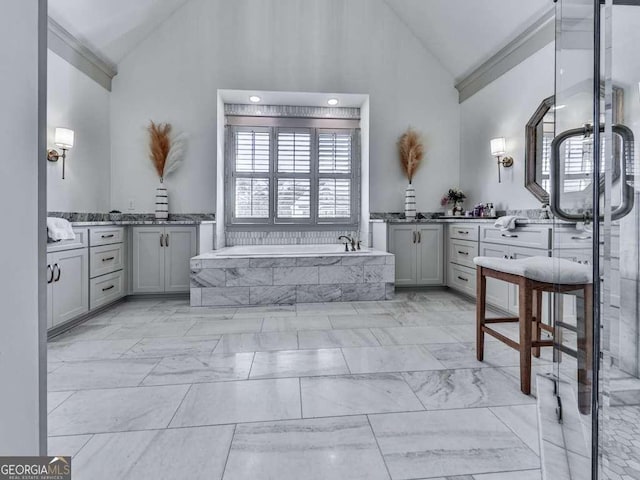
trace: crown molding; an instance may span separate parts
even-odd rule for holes
[[[109,91],[111,91],[112,79],[117,73],[117,66],[101,58],[84,44],[53,19],[48,16],[48,48]]]
[[[485,62],[468,75],[456,83],[455,87],[459,93],[459,103],[461,103],[547,45],[555,40],[555,9],[552,8],[514,39],[501,49]]]

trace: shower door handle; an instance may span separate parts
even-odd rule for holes
[[[565,131],[557,135],[551,143],[551,161],[550,178],[551,182],[550,207],[555,216],[566,221],[584,221],[589,219],[583,214],[575,214],[564,211],[560,205],[561,178],[560,167],[560,147],[568,138],[588,136],[593,133],[593,126],[587,125],[582,127]],[[611,214],[613,220],[617,220],[627,215],[633,209],[634,201],[634,192],[632,184],[634,180],[633,165],[634,136],[632,131],[624,125],[617,124],[612,126],[612,132],[622,138],[622,164],[621,171],[622,203]],[[601,123],[599,131],[604,132],[605,128]],[[600,220],[604,220],[604,216],[600,216]]]

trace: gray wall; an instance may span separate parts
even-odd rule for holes
[[[498,209],[516,209],[539,208],[540,203],[524,186],[525,125],[542,100],[554,93],[554,43],[545,47],[465,101],[461,105],[460,162],[460,183],[470,199],[466,202],[467,207],[480,202],[493,202]],[[490,155],[490,138],[506,137],[508,154],[514,158],[514,167],[502,170],[502,183],[498,184],[496,159]]]
[[[0,455],[37,455],[46,448],[46,363],[39,345],[44,343],[45,326],[39,323],[45,320],[43,308],[46,303],[44,278],[45,226],[44,220],[45,202],[44,137],[45,89],[39,89],[39,72],[45,79],[46,71],[40,69],[39,61],[46,62],[44,44],[39,45],[39,39],[46,39],[46,1],[30,0],[4,0],[0,18],[0,143],[4,149],[0,166],[0,178],[4,179],[0,193],[0,203],[3,207],[3,233],[0,237],[0,262],[3,274],[0,278],[1,331],[0,340]],[[40,20],[45,29],[39,32],[39,17],[42,13]]]
[[[437,210],[442,192],[459,181],[459,108],[452,78],[382,0],[261,0],[191,0],[119,63],[111,97],[111,154],[112,161],[111,206],[126,212],[132,199],[135,211],[152,211],[157,180],[147,156],[145,127],[150,120],[171,122],[175,128],[190,135],[188,154],[183,168],[167,181],[171,212],[215,211],[216,197],[216,94],[218,89],[243,89],[370,94],[371,122],[370,135],[371,211],[402,211],[406,180],[402,175],[396,151],[396,140],[410,124],[425,134],[426,162],[415,178],[418,209]]]
[[[109,211],[110,179],[110,149],[109,92],[93,80],[54,53],[49,50],[48,59],[47,137],[48,148],[56,148],[54,144],[54,131],[56,127],[66,127],[75,130],[75,145],[68,153],[66,165],[66,179],[61,179],[62,162],[47,162],[48,206],[49,211],[104,212]]]

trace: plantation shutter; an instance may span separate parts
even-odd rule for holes
[[[307,126],[256,126],[234,125],[230,127],[226,166],[227,191],[226,196],[227,207],[226,214],[229,224],[260,224],[273,226],[295,224],[318,225],[322,224],[351,225],[357,223],[357,198],[359,190],[359,164],[354,157],[358,151],[356,130],[343,128],[323,129]]]
[[[245,219],[269,219],[270,215],[270,175],[271,137],[269,129],[250,128],[248,129],[236,129],[234,133],[234,143],[232,165],[234,200],[234,218]]]
[[[339,132],[321,131],[318,135],[318,216],[320,220],[351,217],[352,191],[352,178],[351,173],[353,168],[352,161],[352,132]]]

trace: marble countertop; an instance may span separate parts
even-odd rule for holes
[[[409,220],[407,219],[375,219],[369,220],[373,223],[391,223],[426,224],[433,223],[437,224],[458,223],[491,224],[495,223],[496,219],[482,218],[459,217],[457,218],[430,218]],[[527,219],[523,218],[516,221],[517,225],[548,224],[548,225],[557,224],[561,224],[566,225],[571,223],[558,220],[548,219]]]
[[[49,212],[47,216],[67,219],[74,227],[103,226],[107,226],[116,225],[120,226],[135,225],[184,225],[215,224],[215,214],[200,213],[192,214],[169,214],[169,220],[156,220],[154,214],[146,213],[123,213],[117,215],[114,219],[114,214],[104,213],[57,212]]]
[[[375,223],[406,223],[413,224],[434,223],[438,224],[459,223],[493,224],[499,216],[510,215],[514,215],[520,217],[517,221],[517,225],[534,225],[538,224],[543,225],[572,225],[576,222],[568,222],[558,219],[540,218],[542,211],[535,209],[531,210],[498,211],[498,217],[488,217],[443,216],[441,212],[420,212],[417,218],[411,220],[404,218],[404,214],[396,212],[388,213],[371,213],[370,222]]]
[[[211,224],[216,224],[215,220],[169,220],[165,221],[161,220],[124,220],[122,221],[85,221],[71,222],[72,226],[77,227],[102,226],[110,226],[147,225],[188,225]]]

